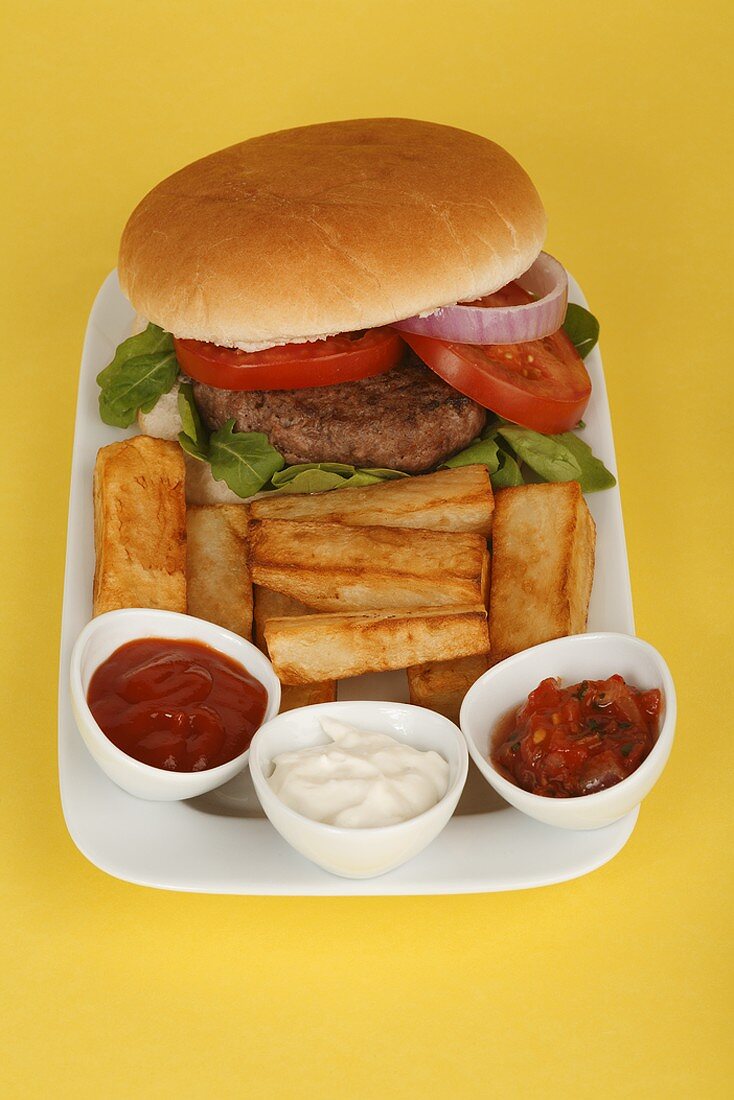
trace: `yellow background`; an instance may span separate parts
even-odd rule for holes
[[[342,1097],[724,1096],[731,1079],[731,929],[726,926],[731,893],[731,611],[731,225],[731,19],[728,2],[363,2],[63,2],[3,4],[3,147],[2,535],[3,661],[0,950],[0,1087],[12,1097]],[[99,283],[114,263],[119,233],[132,206],[157,180],[197,156],[259,132],[331,118],[391,114],[422,117],[475,129],[505,144],[531,172],[550,214],[549,248],[575,273],[602,322],[602,343],[615,428],[638,630],[666,654],[681,693],[678,739],[667,771],[646,804],[629,845],[610,865],[576,882],[527,893],[465,897],[349,900],[224,898],[156,893],[107,878],[77,853],[65,830],[56,787],[56,681],[67,497],[77,368],[88,311]]]

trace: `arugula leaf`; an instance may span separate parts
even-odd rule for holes
[[[393,480],[393,478],[387,478],[377,475],[373,472],[365,469],[357,469],[351,477],[345,480],[343,487],[350,487],[354,488],[378,483],[387,480]]]
[[[363,469],[341,463],[323,462],[321,463],[302,463],[287,467],[273,475],[272,480],[274,491],[287,492],[318,492],[336,488],[351,487],[374,484],[383,481],[408,476],[398,471],[383,469]]]
[[[312,493],[341,488],[349,481],[335,472],[322,469],[314,468],[297,471],[293,477],[286,478],[283,482],[277,483],[275,477],[273,479],[274,491],[278,493]]]
[[[404,478],[411,476],[404,472],[385,468],[359,468],[358,472],[364,474],[372,476],[380,480],[392,480]]]
[[[616,480],[599,459],[594,456],[589,446],[572,431],[555,435],[543,435],[534,431],[509,424],[503,424],[497,431],[512,448],[516,455],[543,479],[552,482],[579,481],[582,492],[592,492],[614,487]]]
[[[595,316],[583,307],[574,303],[569,303],[563,325],[564,329],[574,344],[581,357],[585,358],[597,343],[600,329],[599,323]]]
[[[101,419],[108,425],[125,428],[132,424],[138,411],[149,412],[162,394],[167,393],[173,386],[180,371],[175,355],[172,335],[150,323],[145,331],[129,338],[119,345],[111,363],[98,374],[97,382],[100,387],[99,406]]]
[[[581,480],[582,472],[579,464],[571,450],[558,441],[556,437],[543,435],[529,429],[504,424],[497,430],[510,446],[517,456],[546,481],[563,482],[574,480]]]
[[[519,466],[513,456],[504,450],[499,450],[498,454],[499,458],[499,465],[497,470],[491,474],[490,478],[493,489],[499,489],[517,486],[523,484],[523,477]]]
[[[335,472],[324,469],[319,469],[315,463],[313,469],[302,469],[293,477],[278,485],[274,491],[280,493],[311,493],[344,488],[375,484],[385,480],[361,470],[356,470],[351,476],[343,477]],[[272,483],[275,484],[275,476]]]
[[[341,480],[351,476],[355,473],[355,467],[346,464],[325,462],[327,463],[301,463],[286,467],[276,473],[272,477],[272,485],[279,488],[305,472],[324,472],[337,477]]]
[[[199,461],[205,462],[209,462],[208,454],[200,449],[185,433],[181,432],[178,436],[178,441],[182,449],[188,454]]]
[[[588,444],[572,431],[551,437],[572,453],[581,470],[579,481],[583,492],[591,492],[604,490],[616,486],[616,480],[613,474],[607,470],[602,461],[595,456]]]
[[[211,464],[213,477],[217,480],[223,480],[239,497],[246,498],[259,491],[285,464],[282,455],[271,446],[265,433],[242,433],[234,431],[234,417],[210,435],[208,458]]]
[[[209,445],[208,434],[201,420],[200,415],[193,396],[193,386],[189,383],[181,383],[178,394],[178,408],[184,430],[178,436],[179,442],[183,449],[193,457],[201,461],[208,461],[208,449]]]
[[[500,463],[498,445],[493,437],[480,437],[472,442],[469,446],[443,463],[443,467],[457,468],[469,465],[482,464],[486,466],[490,474],[494,474],[499,468]]]
[[[112,362],[98,374],[96,381],[101,386],[105,386],[117,372],[122,364],[128,359],[142,355],[168,351],[173,349],[173,339],[170,333],[152,324],[148,324],[145,330],[126,339],[118,346]]]

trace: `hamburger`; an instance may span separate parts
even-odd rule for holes
[[[546,230],[545,210],[530,178],[509,153],[484,137],[448,126],[405,119],[370,119],[323,123],[256,137],[198,160],[161,182],[137,206],[123,231],[118,264],[120,286],[142,321],[99,377],[101,414],[105,422],[127,427],[137,417],[143,431],[179,439],[190,460],[212,470],[212,499],[224,499],[214,481],[243,497],[264,488],[329,488],[427,472],[485,444],[499,473],[518,457],[498,433],[498,422],[552,435],[570,431],[581,417],[592,389],[581,358],[564,325],[568,281],[561,265],[541,252]]]

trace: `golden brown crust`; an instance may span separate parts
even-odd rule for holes
[[[584,499],[579,490],[576,510],[574,540],[574,551],[569,564],[568,580],[570,633],[581,633],[586,631],[590,599],[593,586],[596,538],[596,526]]]
[[[288,596],[260,585],[254,585],[254,639],[263,652],[267,654],[267,647],[265,641],[265,627],[271,618],[279,618],[301,616],[315,613],[313,609]]]
[[[236,633],[247,639],[252,638],[253,602],[253,590],[247,561],[248,551],[248,521],[246,504],[219,504],[187,507],[187,598],[189,614],[212,622]]]
[[[99,449],[94,472],[94,507],[95,565],[93,607],[94,616],[118,608],[145,607],[186,612],[186,539],[183,453],[177,443],[143,436],[139,436]]]
[[[473,656],[409,667],[407,673],[410,703],[436,711],[458,724],[461,704],[468,690],[478,678],[486,672],[490,665],[489,654],[484,653]]]
[[[279,713],[283,713],[306,706],[336,701],[337,695],[337,680],[328,680],[298,685],[281,684],[281,702]]]
[[[485,539],[480,535],[384,527],[351,527],[341,524],[279,520],[252,520],[250,534],[250,566],[254,582],[321,611],[348,611],[397,608],[449,606],[479,602],[485,596],[483,587],[488,567],[488,556]]]
[[[320,124],[266,135],[227,148],[187,166],[155,187],[135,209],[123,233],[119,261],[120,285],[138,311],[174,334],[230,346],[269,345],[382,325],[450,303],[485,295],[527,270],[542,247],[546,217],[537,192],[523,169],[500,147],[478,135],[450,127],[405,119],[368,119]]]
[[[254,500],[250,506],[252,516],[258,519],[313,520],[328,523],[341,523],[351,526],[381,526],[443,531],[475,533],[487,536],[491,533],[493,493],[486,466],[473,465],[379,483],[375,485],[311,494],[277,494]]]
[[[492,663],[525,649],[555,638],[583,632],[586,626],[594,569],[595,526],[577,481],[564,483],[526,485],[499,491],[495,497],[492,572],[490,591],[490,652]]]
[[[278,677],[285,684],[305,684],[330,678],[341,679],[371,672],[405,668],[411,665],[484,653],[489,649],[486,612],[483,606],[463,606],[402,610],[380,610],[349,613],[329,613],[291,618],[273,618],[265,625],[265,638],[272,663]]]
[[[313,613],[311,609],[287,596],[260,586],[254,586],[255,604],[254,612],[255,628],[255,640],[264,653],[268,655],[267,645],[265,641],[265,627],[272,618],[300,616]],[[337,697],[337,682],[331,678],[326,680],[302,685],[281,684],[281,698],[280,713],[310,705],[335,701]]]

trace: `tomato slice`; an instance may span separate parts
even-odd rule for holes
[[[364,332],[347,333],[308,343],[290,344],[254,352],[248,352],[193,340],[174,339],[176,355],[183,373],[207,385],[230,390],[284,390],[324,386],[357,380],[387,371],[398,363],[405,350],[401,337],[392,329],[371,329]]]
[[[562,328],[544,339],[517,344],[480,346],[443,341],[403,332],[403,338],[424,362],[454,388],[505,419],[545,434],[567,431],[576,425],[586,409],[591,393],[591,382],[583,362],[572,342]],[[515,283],[473,304],[491,305],[513,305],[532,300],[531,296]]]

